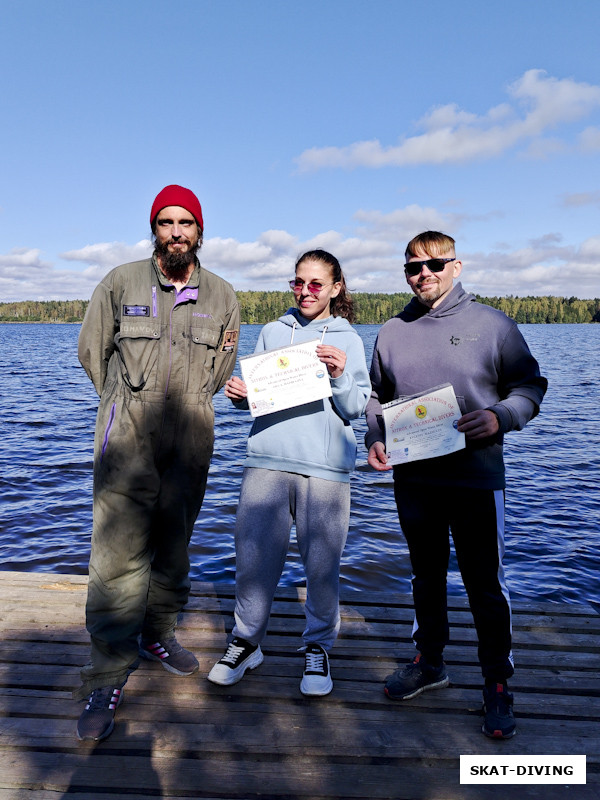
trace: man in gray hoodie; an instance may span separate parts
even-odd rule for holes
[[[366,409],[368,430],[365,440],[369,464],[379,472],[389,469],[381,404],[417,394],[449,382],[453,386],[462,414],[457,429],[465,434],[466,448],[451,454],[394,465],[394,488],[400,523],[408,545],[412,565],[415,618],[413,634],[418,653],[413,662],[389,675],[385,687],[386,696],[395,700],[408,700],[424,691],[449,685],[449,680],[443,660],[443,650],[449,639],[446,587],[451,531],[458,562],[478,634],[479,656],[484,682],[484,734],[494,738],[508,738],[516,733],[512,698],[506,683],[514,671],[511,643],[511,608],[503,571],[505,471],[503,457],[503,434],[520,429],[538,413],[547,385],[515,322],[501,312],[480,303],[457,282],[463,266],[456,257],[454,239],[440,232],[428,231],[416,236],[406,248],[405,278],[416,296],[401,312],[382,327],[375,346],[371,369],[372,394]]]

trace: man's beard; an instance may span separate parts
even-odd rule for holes
[[[194,263],[195,257],[199,247],[200,243],[190,246],[186,252],[169,252],[168,245],[174,242],[165,242],[163,243],[155,242],[155,253],[159,261],[161,270],[170,282],[181,282],[187,280],[190,265]]]

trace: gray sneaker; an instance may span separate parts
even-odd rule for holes
[[[152,643],[147,643],[142,641],[139,651],[140,656],[147,660],[160,662],[164,669],[173,674],[181,676],[188,676],[196,672],[199,668],[199,664],[193,653],[183,648],[178,642],[176,638],[174,636]]]
[[[94,689],[88,700],[87,704],[78,721],[77,728],[77,736],[79,740],[99,741],[109,737],[114,727],[114,718],[116,710],[123,700],[123,686],[110,686]]]
[[[450,682],[443,662],[439,667],[433,667],[426,663],[419,653],[413,661],[402,669],[398,669],[391,675],[387,677],[384,691],[389,698],[395,700],[408,700],[427,690],[446,687]]]

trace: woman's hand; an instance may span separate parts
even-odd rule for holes
[[[341,376],[344,370],[346,362],[346,353],[343,351],[331,345],[327,345],[319,344],[316,349],[317,356],[327,367],[329,374],[332,378],[337,378]]]
[[[225,396],[232,401],[237,401],[242,400],[247,397],[247,388],[245,383],[238,376],[232,376],[226,383],[224,389]]]

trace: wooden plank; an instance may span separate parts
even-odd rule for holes
[[[489,800],[514,789],[504,786],[459,786],[458,767],[459,754],[588,754],[588,786],[571,787],[578,800],[600,796],[600,680],[596,662],[600,643],[600,617],[594,608],[524,603],[514,612],[517,671],[510,685],[516,696],[518,735],[505,743],[492,742],[481,735],[481,679],[472,620],[465,598],[449,598],[452,642],[445,651],[452,682],[447,690],[426,693],[406,703],[390,703],[381,690],[385,676],[415,653],[410,634],[413,613],[411,598],[375,593],[347,593],[344,598],[341,635],[330,657],[335,688],[327,698],[305,698],[298,692],[303,659],[297,652],[304,623],[302,587],[278,590],[268,635],[264,643],[265,662],[234,687],[216,687],[204,677],[223,650],[233,611],[233,585],[193,584],[192,600],[181,621],[181,640],[198,654],[201,673],[186,680],[167,675],[158,664],[144,663],[129,679],[112,737],[98,745],[77,743],[73,730],[83,704],[71,700],[71,687],[78,685],[79,665],[87,660],[90,645],[83,624],[86,577],[0,572],[0,609],[3,646],[0,650],[0,800],[44,800],[74,793],[84,800],[129,800],[154,797],[205,800],[257,800],[261,797],[307,800]],[[517,790],[520,798],[564,798],[565,786],[522,785]]]
[[[142,794],[133,794],[128,791],[126,795],[112,793],[106,793],[102,791],[79,791],[73,797],[77,800],[118,800],[121,796],[129,800],[148,800],[152,797],[164,798],[170,800],[190,800],[190,795],[186,796],[162,793],[150,796],[146,791]],[[0,800],[63,800],[63,792],[30,789],[12,788],[7,789],[0,787]],[[224,800],[223,794],[216,798],[201,795],[202,800]],[[192,797],[197,799],[201,796],[197,793]]]
[[[62,790],[59,794],[55,791],[15,788],[4,788],[0,787],[0,800],[62,800],[63,796]],[[76,800],[117,800],[119,796],[112,793],[107,793],[100,791],[84,791],[76,793]],[[132,794],[128,792],[126,796],[126,800],[149,800],[149,796],[147,793],[141,794]],[[168,800],[190,800],[189,795],[186,799],[181,796],[169,795]],[[223,800],[222,796],[219,798],[204,798],[201,800]],[[166,798],[166,795],[158,795],[156,796]]]
[[[292,765],[288,759],[273,759],[245,757],[233,758],[224,753],[221,759],[199,753],[186,758],[153,757],[149,763],[147,758],[127,758],[128,768],[118,754],[106,754],[99,748],[90,755],[66,753],[37,753],[35,763],[29,763],[27,786],[36,789],[41,788],[73,793],[95,787],[102,790],[146,792],[147,796],[171,797],[176,796],[203,798],[211,794],[244,799],[260,796],[296,798],[337,798],[415,800],[430,798],[456,800],[460,797],[485,797],[481,787],[460,787],[458,775],[458,759],[435,760],[421,759],[416,763],[409,759],[389,764],[386,759],[357,764],[323,759],[295,758]],[[15,759],[0,752],[0,770],[4,787],[21,786],[19,775],[20,765]],[[519,789],[519,797],[564,797],[564,787],[544,786],[544,793],[527,794]],[[147,762],[144,769],[139,762],[143,759]]]
[[[595,630],[594,625],[580,623],[576,627],[556,624],[552,619],[545,624],[531,625],[521,628],[514,626],[514,637],[515,647],[522,643],[530,648],[551,646],[556,649],[583,649],[590,652],[600,652],[600,630]],[[340,641],[355,639],[369,639],[377,642],[398,640],[400,636],[409,637],[412,623],[399,624],[395,622],[371,622],[355,620],[343,624],[340,633]],[[33,611],[21,602],[4,603],[0,616],[0,623],[4,629],[3,638],[12,630],[26,628],[30,630],[36,629],[45,631],[52,626],[48,623],[41,624],[40,614],[44,614],[46,619],[54,617],[53,611],[49,606],[42,612],[39,606]],[[220,614],[184,614],[180,628],[200,632],[223,633],[231,628],[231,621]],[[298,635],[304,627],[303,617],[298,619],[273,616],[269,622],[269,633],[283,635]],[[473,624],[467,623],[462,626],[452,625],[452,638],[453,642],[474,643],[478,640]],[[81,620],[73,620],[79,626],[83,637],[84,620],[82,615]],[[60,625],[64,625],[64,621],[60,615]]]
[[[511,684],[548,693],[564,690],[568,686],[573,694],[578,693],[593,697],[600,695],[600,674],[593,671],[559,674],[551,670],[542,672],[525,668],[519,671]],[[26,686],[51,685],[59,688],[78,684],[79,669],[77,665],[22,663],[17,667],[3,662],[0,666],[0,685]],[[142,676],[146,679],[177,686],[178,691],[184,691],[184,684],[202,681],[212,660],[207,660],[199,675],[187,679],[165,674],[160,665],[143,661],[134,676]],[[279,676],[285,680],[286,674],[301,677],[303,661],[296,653],[293,658],[284,663],[273,663],[267,657],[263,663],[251,676],[262,681]],[[482,682],[479,667],[475,665],[449,665],[449,673],[453,683],[479,687]],[[394,663],[385,662],[372,664],[370,670],[352,678],[361,678],[354,683],[360,686],[366,682],[379,686]],[[337,660],[331,657],[332,675],[337,678]],[[340,671],[340,683],[345,674]],[[282,665],[290,668],[282,670]]]
[[[34,632],[22,629],[5,631],[2,637],[3,644],[0,650],[0,660],[9,660],[3,653],[10,653],[10,660],[23,658],[27,659],[29,653],[47,653],[47,660],[51,661],[53,653],[61,651],[65,654],[72,653],[85,660],[89,651],[89,637],[84,629],[79,630],[76,635],[70,630],[53,629]],[[592,636],[590,649],[553,649],[552,636],[548,643],[546,647],[532,647],[529,641],[515,642],[513,650],[518,667],[536,665],[567,669],[584,668],[597,669],[596,641]],[[389,641],[383,642],[346,638],[339,638],[332,651],[332,656],[341,662],[359,657],[367,662],[383,659],[390,661],[390,665],[400,665],[414,657],[415,649],[410,637],[398,635]],[[181,642],[196,652],[198,657],[219,658],[226,646],[226,634],[222,632],[212,632],[194,630],[182,625],[179,632]],[[291,635],[268,634],[263,644],[263,650],[271,657],[295,653],[301,643],[299,631]],[[461,642],[453,641],[445,648],[445,660],[449,663],[466,661],[477,663],[476,642]]]
[[[51,633],[28,643],[28,633],[21,631],[15,636],[3,641],[0,651],[0,669],[2,661],[6,664],[26,662],[42,664],[61,664],[76,667],[86,663],[89,657],[89,641],[86,633],[76,641]],[[333,668],[338,670],[375,669],[383,671],[388,674],[411,660],[415,652],[413,642],[397,640],[389,643],[376,643],[356,641],[338,641],[330,654]],[[598,673],[598,657],[594,652],[580,651],[554,651],[547,649],[533,649],[514,647],[517,677],[524,669],[538,669],[568,676],[573,671]],[[181,642],[195,652],[201,664],[201,671],[208,672],[214,662],[223,654],[225,646],[225,636],[197,637],[185,632],[180,635]],[[261,667],[261,671],[271,667],[301,661],[301,655],[296,652],[300,641],[268,636],[264,643],[265,662]],[[445,659],[451,673],[457,665],[479,666],[474,645],[449,644],[445,651]]]
[[[64,575],[42,572],[0,571],[0,591],[4,591],[4,587],[17,586],[38,587],[54,591],[85,591],[87,586],[87,575]],[[588,604],[561,604],[549,601],[521,601],[513,600],[513,610],[515,614],[537,615],[542,614],[569,616],[600,616],[598,608]],[[396,607],[412,608],[412,596],[373,590],[367,593],[345,589],[342,585],[340,594],[342,603],[351,607],[360,606],[366,609],[373,606],[379,606],[383,608]],[[215,583],[192,581],[191,597],[210,596],[208,597],[234,598],[234,584],[226,582]],[[305,587],[278,587],[277,592],[278,601],[288,600],[304,600],[306,595]],[[467,597],[450,595],[448,599],[450,610],[468,609]]]
[[[595,656],[582,654],[579,659],[564,656],[562,661],[545,657],[534,659],[530,656],[527,661],[519,657],[517,661],[517,670],[511,682],[512,686],[544,688],[548,692],[570,685],[573,690],[597,696],[600,689],[600,677]],[[60,667],[63,674],[70,667],[69,675],[77,677],[79,668],[89,659],[89,646],[82,646],[66,648],[61,645],[50,648],[44,643],[36,643],[25,654],[22,642],[17,646],[5,643],[2,648],[2,660],[0,664],[0,687],[10,684],[16,671],[32,682],[51,677],[51,672],[46,673],[46,668]],[[334,681],[350,681],[381,684],[399,666],[403,665],[408,659],[397,659],[391,651],[377,656],[361,657],[360,651],[355,650],[349,655],[334,651],[329,657]],[[252,674],[258,677],[293,677],[301,674],[303,665],[302,655],[268,647],[264,647],[265,659],[259,670]],[[459,650],[455,656],[449,652],[446,661],[449,675],[453,683],[479,686],[482,679],[475,655]],[[204,679],[222,652],[222,648],[211,652],[207,647],[190,645],[196,653],[200,667],[197,679]],[[152,670],[161,675],[160,665],[144,663],[140,664],[140,671]]]
[[[225,744],[227,752],[322,756],[325,739],[327,756],[364,758],[384,755],[395,758],[434,757],[449,750],[449,735],[452,749],[465,753],[496,753],[498,743],[479,737],[482,721],[480,703],[448,709],[442,714],[430,707],[405,704],[401,709],[388,705],[369,710],[307,701],[295,714],[288,713],[288,704],[280,701],[257,703],[250,710],[225,701],[194,709],[166,701],[157,704],[155,695],[153,703],[128,703],[120,707],[114,732],[106,746],[109,750],[138,749],[142,740],[165,753],[169,751],[185,752],[200,747],[205,755],[210,751],[221,753]],[[589,752],[589,761],[600,765],[598,720],[569,720],[519,714],[519,738],[503,744],[503,753],[568,753]],[[42,718],[16,715],[14,711],[10,717],[0,718],[0,748],[28,748],[76,750],[81,746],[74,736],[77,713],[70,717],[56,717],[46,714]],[[257,737],[257,728],[266,717],[270,720]],[[351,725],[360,713],[360,725]],[[319,737],[314,735],[315,727],[320,731]],[[564,738],[568,733],[569,741],[566,745]]]
[[[127,706],[135,709],[135,713],[140,720],[157,719],[169,709],[176,709],[178,720],[191,723],[203,714],[210,714],[211,719],[234,713],[246,716],[266,712],[283,714],[290,720],[326,710],[338,720],[352,720],[359,712],[361,721],[396,719],[409,712],[434,715],[449,712],[480,713],[482,699],[480,690],[451,687],[444,691],[426,693],[410,701],[392,704],[381,691],[338,692],[337,684],[333,694],[326,700],[316,701],[300,697],[297,683],[282,684],[281,690],[269,696],[268,703],[264,698],[264,685],[248,680],[243,693],[241,686],[236,690],[215,687],[203,692],[172,692],[152,686],[131,686],[132,678],[125,691]],[[82,703],[72,700],[70,693],[65,691],[23,690],[12,689],[3,691],[0,697],[0,730],[7,724],[6,720],[15,717],[39,719],[66,718],[76,720],[83,707]],[[543,693],[516,693],[516,713],[519,718],[549,719],[600,722],[600,704],[597,698],[591,698],[592,702],[583,697],[556,694],[550,702]]]
[[[300,672],[285,677],[277,670],[272,674],[256,671],[246,676],[242,682],[231,687],[218,687],[201,678],[180,679],[163,673],[140,671],[130,677],[126,690],[129,702],[145,702],[152,704],[158,698],[162,704],[188,705],[194,707],[210,704],[218,705],[218,698],[225,698],[231,702],[263,704],[263,697],[267,696],[270,701],[302,707],[313,701],[302,697],[299,691]],[[392,703],[382,692],[382,682],[341,680],[335,678],[333,693],[320,702],[325,709],[347,705],[367,714],[370,709],[394,707],[398,710],[414,706],[428,708],[448,708],[470,704],[478,710],[481,706],[481,681],[452,682],[448,689],[436,692],[428,692],[410,701]],[[557,685],[552,692],[535,681],[520,680],[511,685],[516,701],[516,708],[520,714],[531,713],[537,716],[569,716],[600,720],[600,697],[597,689],[591,690],[583,681],[577,689],[569,682]],[[32,691],[42,697],[70,698],[71,685],[77,685],[75,674],[62,678],[59,673],[42,683],[37,675],[14,680],[10,686],[4,685],[0,691],[0,715],[19,707],[17,697],[27,698]],[[80,707],[75,704],[69,706],[69,713],[79,714]],[[287,713],[297,713],[291,707]]]

